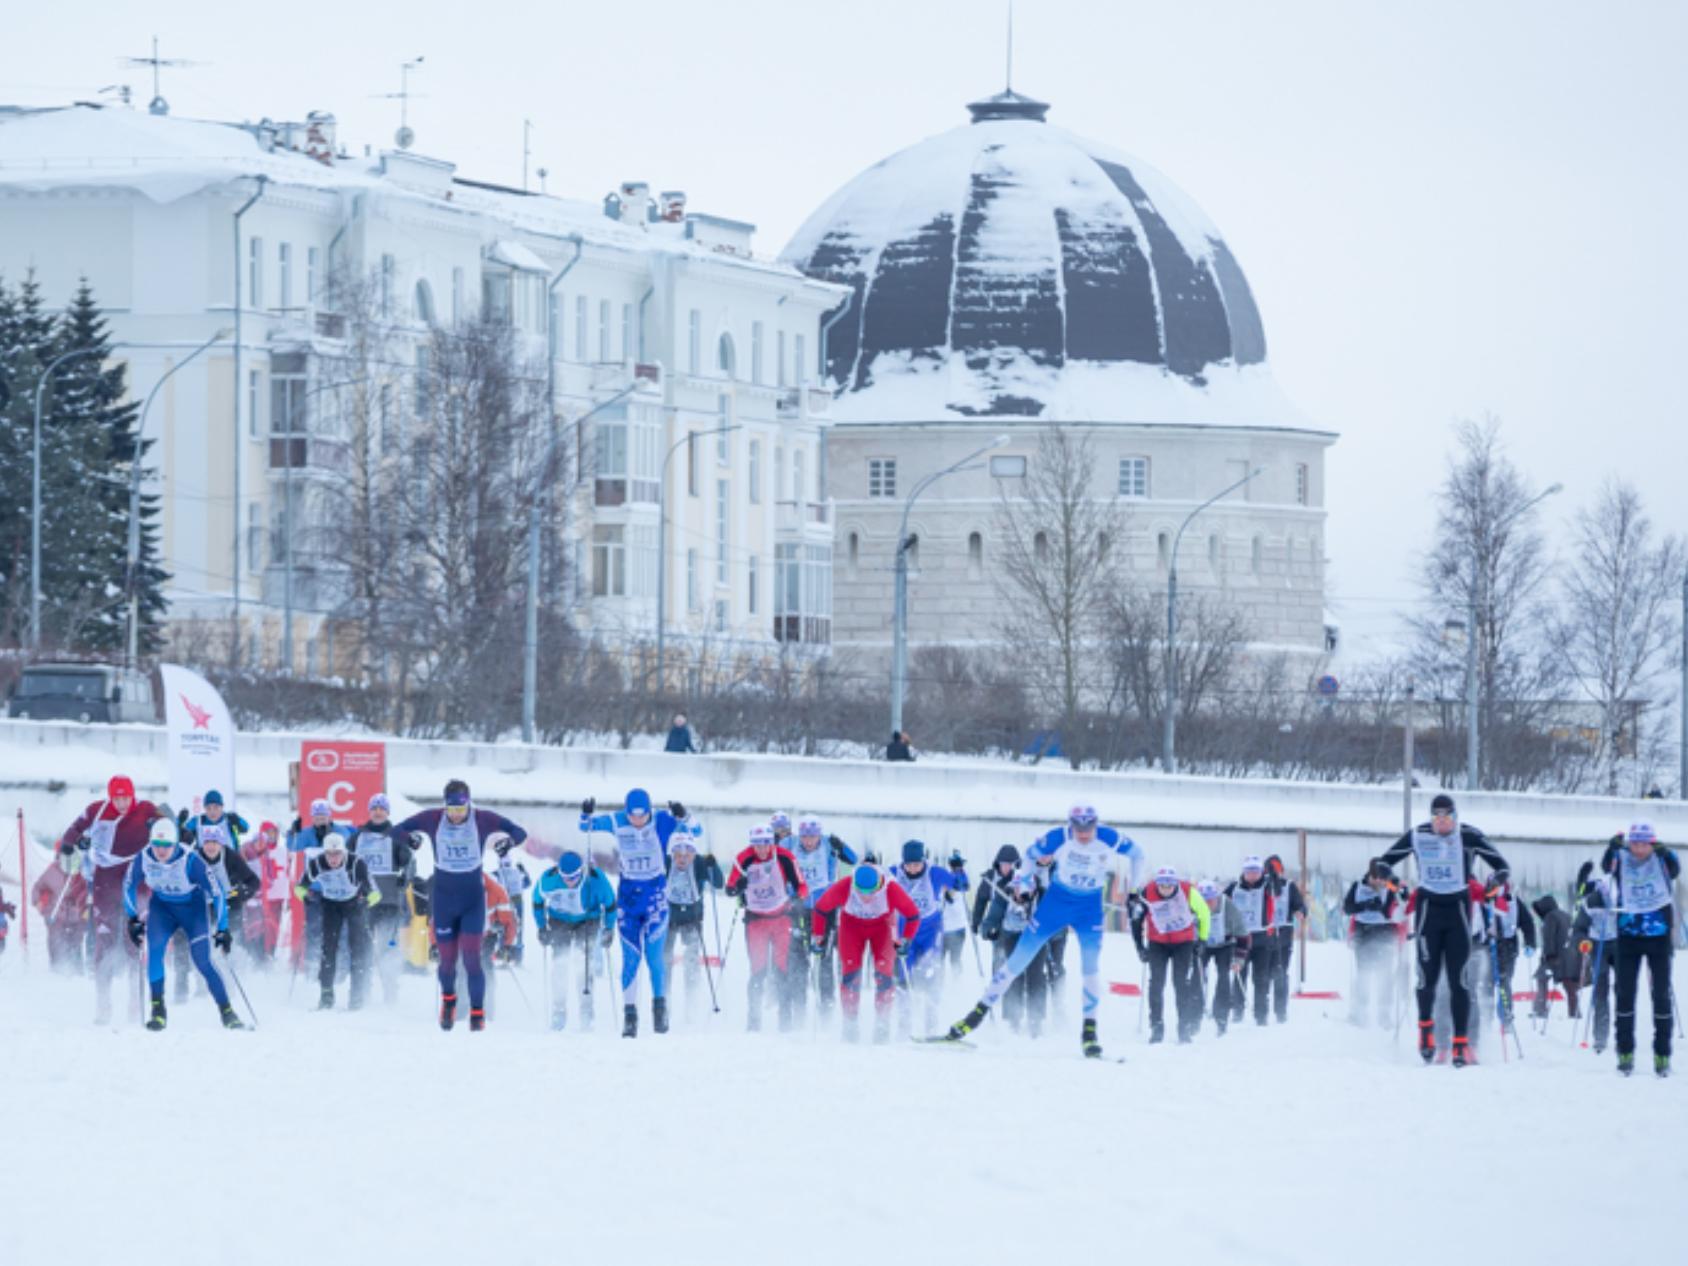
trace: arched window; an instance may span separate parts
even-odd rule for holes
[[[848,534],[847,549],[848,565],[853,572],[858,566],[860,541],[858,532],[853,531]]]
[[[1034,555],[1039,563],[1047,562],[1049,557],[1049,541],[1046,533],[1040,531],[1035,534],[1033,543]]]
[[[1257,576],[1261,574],[1262,567],[1263,547],[1262,538],[1257,535],[1252,539],[1251,548],[1251,572]]]
[[[417,320],[431,327],[436,324],[435,308],[430,283],[425,279],[419,279],[416,283],[414,295],[414,307]]]
[[[968,538],[968,564],[970,576],[977,577],[982,573],[983,551],[982,533],[976,531],[971,533]]]
[[[724,332],[720,337],[718,345],[718,366],[722,376],[731,379],[736,378],[736,360],[734,344],[730,334]]]

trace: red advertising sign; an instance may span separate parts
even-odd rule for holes
[[[382,742],[336,740],[332,741],[304,741],[301,746],[299,772],[300,818],[308,822],[310,804],[317,799],[327,799],[336,820],[361,821],[370,797],[385,790],[385,750]]]

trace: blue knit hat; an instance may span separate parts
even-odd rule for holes
[[[640,787],[629,790],[625,798],[625,812],[629,814],[640,813],[650,815],[652,808],[651,798],[648,792]]]
[[[927,854],[926,845],[921,841],[912,839],[905,842],[902,847],[901,854],[903,863],[920,863],[927,861]]]

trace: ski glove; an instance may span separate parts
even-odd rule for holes
[[[687,816],[687,812],[685,807],[681,802],[675,801],[670,801],[667,806],[671,816],[678,820],[684,820]]]
[[[380,892],[377,890],[372,890],[365,899],[368,906],[372,908],[380,903],[382,899]]]
[[[818,956],[824,952],[826,941],[824,936],[815,936],[810,938],[810,948],[812,953]]]
[[[552,939],[551,929],[549,925],[539,925],[536,930],[536,938],[541,945],[550,946]]]
[[[906,960],[910,952],[910,942],[905,940],[895,942],[895,952],[898,957]]]
[[[306,886],[301,884],[294,887],[294,893],[296,898],[302,901],[306,900],[311,890]]]
[[[89,837],[85,835],[72,842],[62,844],[59,851],[63,854],[68,856],[77,851],[88,851],[92,845]]]
[[[614,926],[607,926],[602,929],[599,938],[599,943],[602,947],[607,948],[611,946],[615,938],[616,932]]]
[[[1148,957],[1148,949],[1146,944],[1142,940],[1134,939],[1134,945],[1140,962],[1146,962]]]
[[[506,836],[494,846],[494,851],[500,859],[505,858],[508,854],[515,846],[515,841],[508,836]]]
[[[145,935],[145,922],[137,916],[131,916],[128,921],[128,935],[133,945],[140,945]]]
[[[214,946],[225,954],[229,953],[232,947],[232,934],[225,928],[214,933],[211,939]]]
[[[596,804],[595,798],[589,797],[581,803],[581,810],[583,817],[590,818],[595,814]]]

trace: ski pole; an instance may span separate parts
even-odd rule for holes
[[[259,1025],[253,1007],[241,981],[233,966],[232,958],[225,950],[223,967],[227,969],[229,977],[235,985],[248,1012],[253,1031],[257,1031]]]
[[[735,910],[729,926],[728,938],[721,946],[720,956],[721,960],[721,970],[724,982],[726,961],[733,943],[732,937],[742,911],[742,906]]]
[[[535,1014],[532,1005],[513,963],[505,962],[503,964],[509,977],[516,986],[519,994],[531,1016]],[[495,959],[495,967],[498,965]]]
[[[700,950],[704,971],[710,994],[713,1013],[720,1013],[718,999],[708,960],[707,945],[703,936],[701,923],[698,927],[698,937]]]
[[[1601,975],[1604,944],[1604,940],[1596,940],[1588,1010],[1588,1018],[1581,1047],[1587,1050],[1594,1021],[1594,1014],[1597,1000],[1601,997]]]

